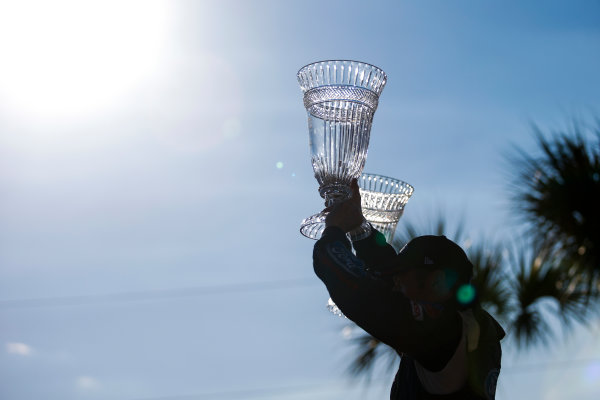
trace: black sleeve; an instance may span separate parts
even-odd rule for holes
[[[386,242],[385,236],[380,232],[373,228],[371,235],[364,239],[354,242],[353,244],[357,257],[364,261],[367,266],[370,270],[377,271],[384,267],[390,266],[393,262],[397,254],[394,248]]]
[[[440,333],[440,324],[443,320],[427,318],[422,308],[409,300],[400,293],[393,291],[389,283],[379,279],[367,270],[365,262],[353,254],[351,245],[343,231],[335,227],[329,227],[324,232],[321,239],[314,245],[313,262],[315,273],[324,282],[332,299],[346,316],[371,335],[400,352],[418,354],[431,351],[432,345],[439,342],[434,336]]]

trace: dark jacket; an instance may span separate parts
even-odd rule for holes
[[[395,349],[402,357],[391,391],[391,400],[446,399],[493,399],[500,367],[501,355],[500,339],[504,336],[504,332],[498,323],[485,311],[477,305],[461,312],[447,304],[423,304],[406,298],[402,293],[393,290],[393,282],[385,271],[392,263],[397,253],[376,230],[370,237],[354,243],[355,256],[350,242],[339,228],[331,227],[326,229],[321,238],[314,246],[313,263],[316,274],[325,284],[332,299],[345,315],[372,336]],[[467,379],[460,389],[449,394],[432,395],[427,392],[421,383],[416,369],[434,372],[443,370],[456,352],[463,338],[468,338],[467,367]],[[430,306],[436,309],[435,317],[431,317],[426,311]]]

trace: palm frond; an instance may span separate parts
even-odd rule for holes
[[[599,295],[595,285],[600,279],[600,230],[596,227],[600,226],[600,146],[600,121],[592,135],[587,135],[578,123],[574,123],[571,131],[554,133],[551,137],[547,138],[538,127],[534,127],[534,135],[540,155],[533,156],[515,147],[516,156],[511,158],[513,173],[511,181],[512,202],[516,210],[531,227],[530,233],[536,241],[557,248],[564,259],[563,265],[569,264],[568,268],[575,266],[588,274],[589,284],[587,290],[589,296]],[[595,135],[594,140],[588,138]]]
[[[357,355],[347,369],[346,373],[353,377],[362,377],[369,383],[373,375],[376,363],[380,360],[387,360],[386,370],[392,373],[394,365],[400,356],[394,350],[366,333],[363,333],[352,341],[357,350]]]
[[[539,344],[548,345],[549,341],[553,334],[544,318],[541,315],[539,310],[535,309],[525,308],[519,313],[511,324],[512,330],[516,343],[519,348],[524,348]]]
[[[510,300],[511,296],[510,287],[507,283],[507,275],[504,269],[503,264],[502,247],[499,245],[489,245],[482,239],[478,244],[468,249],[467,254],[474,267],[474,273],[472,283],[476,290],[480,302],[483,307],[500,321],[504,322],[508,321],[510,312]]]
[[[516,300],[514,314],[509,325],[514,333],[516,341],[519,346],[529,346],[535,343],[547,344],[554,335],[542,313],[544,305],[556,307],[556,312],[552,313],[555,317],[559,318],[564,333],[570,333],[573,322],[585,323],[590,321],[590,317],[596,308],[590,306],[590,298],[585,277],[575,268],[566,269],[561,263],[565,260],[558,255],[555,248],[546,246],[527,248],[521,246],[513,250],[509,263],[513,272],[512,287]]]
[[[358,353],[353,361],[348,368],[348,373],[353,376],[362,376],[369,380],[372,374],[372,372],[378,353],[377,349],[381,343],[376,339],[367,334],[363,334],[354,340],[355,344],[358,349]]]
[[[455,224],[454,230],[451,233],[448,221],[442,213],[438,213],[438,216],[429,221],[421,221],[418,226],[409,221],[403,221],[395,235],[391,245],[398,250],[411,240],[416,237],[424,235],[443,235],[456,242],[457,243],[464,241],[464,224],[462,220]]]

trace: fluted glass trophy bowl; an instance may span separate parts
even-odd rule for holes
[[[363,214],[366,219],[371,225],[385,236],[387,242],[391,243],[399,220],[403,214],[405,206],[414,192],[414,188],[409,184],[403,181],[393,178],[377,174],[363,173],[358,181],[361,197],[361,206]],[[344,315],[331,298],[328,299],[327,307],[333,314],[344,317]]]
[[[404,208],[414,191],[414,188],[409,184],[400,180],[382,175],[363,173],[358,181],[361,195],[361,205],[363,214],[368,222],[376,229],[384,234],[387,242],[391,243],[399,220],[403,214]]]
[[[304,94],[304,105],[308,113],[309,140],[311,159],[316,180],[319,184],[319,192],[327,207],[351,197],[350,185],[352,180],[359,177],[363,170],[366,159],[373,117],[378,105],[379,97],[387,80],[387,76],[380,68],[366,63],[347,60],[333,60],[313,63],[301,68],[297,75],[300,86]],[[318,239],[325,228],[326,213],[321,212],[304,219],[301,224],[300,231],[307,238]],[[370,228],[365,220],[362,225],[349,234],[353,241],[368,236]]]

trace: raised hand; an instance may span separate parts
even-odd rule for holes
[[[345,232],[349,232],[361,225],[364,219],[361,206],[361,198],[357,179],[353,179],[351,183],[352,194],[350,198],[327,208],[323,211],[329,212],[325,220],[326,227],[335,226],[340,228]]]

